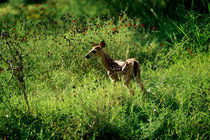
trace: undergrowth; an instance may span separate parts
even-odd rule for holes
[[[2,13],[0,21],[1,41],[0,48],[0,137],[6,139],[14,139],[18,138],[25,139],[209,139],[209,57],[208,53],[209,45],[209,17],[205,14],[201,14],[183,9],[184,20],[178,22],[165,17],[156,25],[152,23],[147,23],[139,17],[130,17],[124,11],[112,16],[107,9],[97,15],[98,9],[104,5],[100,3],[96,6],[92,5],[93,9],[87,16],[79,12],[80,5],[75,1],[68,2],[64,0],[59,3],[55,0],[35,5],[28,5],[20,4],[14,1],[0,5]],[[103,40],[107,43],[105,50],[112,58],[124,60],[133,57],[139,60],[141,67],[141,75],[147,92],[144,96],[134,81],[132,87],[136,94],[132,96],[122,82],[112,84],[98,59],[85,60],[84,57],[92,47],[89,42],[98,43]],[[24,81],[30,109],[28,110],[23,93],[21,80]],[[19,61],[20,57],[23,61],[21,65]],[[77,9],[70,10],[69,6]],[[89,9],[85,6],[84,11]],[[14,75],[18,73],[19,77]]]

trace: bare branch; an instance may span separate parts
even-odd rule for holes
[[[11,70],[12,68],[13,70],[13,65],[11,61],[11,60],[6,59],[1,56],[3,55],[0,55],[1,60],[2,60],[7,63]]]
[[[6,47],[4,50],[2,46],[0,49],[1,49],[0,56],[0,61],[2,60],[7,64],[9,68],[12,72],[12,75],[9,80],[9,83],[13,76],[14,75],[18,81],[26,103],[28,111],[30,112],[30,108],[26,91],[25,79],[24,81],[25,76],[24,72],[22,50],[19,44],[15,42],[9,41],[8,41],[6,37]],[[1,44],[3,41],[3,37],[4,33],[2,31],[1,33]]]
[[[9,49],[10,53],[12,55],[15,65],[17,62],[17,60],[14,54],[8,41],[6,43]],[[15,47],[14,47],[16,51],[17,51]]]

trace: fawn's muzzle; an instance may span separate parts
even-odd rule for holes
[[[88,59],[91,57],[88,55],[86,55],[85,58]]]

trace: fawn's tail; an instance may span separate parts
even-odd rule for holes
[[[135,61],[134,62],[134,77],[136,77],[139,70],[139,63]]]

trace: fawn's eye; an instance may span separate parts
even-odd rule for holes
[[[96,53],[96,50],[93,50],[92,53]]]

